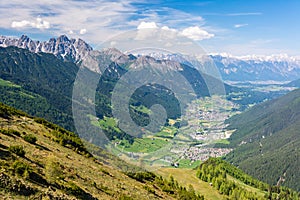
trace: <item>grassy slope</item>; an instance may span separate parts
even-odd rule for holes
[[[186,187],[190,184],[191,184],[198,193],[204,195],[205,199],[215,200],[226,199],[225,197],[207,183],[203,181],[196,177],[196,170],[191,169],[167,168],[160,168],[156,173],[164,177],[164,178],[168,178],[171,174],[174,178],[174,179],[178,181],[178,183]]]
[[[168,168],[161,168],[156,172],[160,175],[166,178],[171,175],[175,178],[174,179],[178,181],[178,183],[186,187],[190,184],[193,186],[198,193],[204,195],[205,199],[217,200],[222,199],[226,199],[227,197],[226,195],[222,195],[214,188],[207,182],[205,182],[196,177],[196,170],[192,169],[188,169]],[[227,178],[228,180],[233,181],[239,186],[246,189],[247,190],[257,194],[258,197],[263,198],[266,193],[266,192],[262,191],[259,189],[252,187],[233,177],[228,175]]]
[[[118,199],[126,196],[135,199],[174,199],[170,196],[157,188],[153,187],[151,183],[142,183],[130,178],[126,175],[115,168],[93,158],[82,155],[69,148],[58,143],[53,135],[53,129],[46,127],[46,126],[36,122],[31,118],[27,116],[13,116],[9,118],[5,115],[2,109],[0,114],[0,127],[3,131],[0,131],[0,161],[1,165],[0,170],[0,176],[8,175],[12,183],[19,181],[27,187],[37,191],[33,197],[43,197],[50,196],[59,197],[62,199],[75,198],[66,194],[66,190],[59,187],[59,185],[64,185],[68,187],[73,184],[75,184],[84,191],[85,195],[83,199],[93,198],[102,199]],[[45,166],[50,159],[58,162],[63,173],[64,178],[57,180],[55,184],[50,184],[45,175],[46,171]],[[12,166],[15,161],[25,163],[33,171],[34,177],[39,177],[39,180],[26,179],[21,175],[16,175]],[[9,192],[3,188],[3,182],[0,183],[0,198],[27,199],[27,197],[18,195],[18,192]],[[22,145],[26,153],[24,158],[18,156],[8,151],[9,146]],[[33,134],[37,139],[36,144],[31,144],[23,140],[23,136],[29,134]],[[3,134],[4,130],[14,130],[19,132],[20,136],[12,134],[11,135]],[[155,195],[147,190],[147,187],[154,191]]]

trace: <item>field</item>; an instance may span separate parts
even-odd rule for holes
[[[205,199],[216,200],[220,200],[225,199],[223,195],[219,194],[219,192],[209,185],[210,184],[203,181],[202,181],[196,177],[196,171],[191,169],[170,168],[161,168],[155,172],[165,178],[169,178],[171,174],[177,182],[178,181],[179,184],[188,187],[190,183],[194,188],[197,193],[200,194],[204,195]]]
[[[149,138],[136,138],[131,146],[128,142],[129,141],[123,140],[122,140],[118,146],[118,148],[128,152],[133,152],[148,153],[156,151],[161,148],[167,144],[168,144],[168,139],[164,139],[156,137],[153,137]]]
[[[178,161],[179,165],[179,168],[186,168],[193,169],[199,166],[201,162],[202,161],[196,160],[198,161],[191,162],[190,159],[182,159]]]

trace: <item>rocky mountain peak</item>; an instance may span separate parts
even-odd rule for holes
[[[119,64],[122,64],[128,62],[130,59],[130,57],[119,50],[115,48],[106,48],[101,51],[101,52],[106,55],[110,56],[110,60]]]
[[[47,41],[39,42],[41,41],[34,41],[26,35],[22,35],[19,39],[2,36],[0,38],[0,46],[4,47],[11,46],[15,46],[21,48],[27,49],[35,53],[40,52],[51,53],[60,58],[64,60],[70,61],[76,63],[81,61],[83,57],[87,55],[91,51],[93,50],[91,46],[81,39],[69,39],[66,35],[62,35],[57,38],[51,38]]]
[[[67,36],[66,35],[62,35],[58,37],[57,40],[59,42],[67,42],[67,43],[71,42]]]

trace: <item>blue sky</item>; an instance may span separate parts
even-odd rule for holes
[[[0,2],[0,35],[18,36],[26,34],[36,40],[44,40],[64,34],[74,38],[79,37],[95,45],[110,38],[111,36],[135,29],[141,25],[159,28],[166,27],[173,30],[194,40],[209,53],[228,53],[234,55],[242,55],[257,54],[262,55],[279,54],[300,55],[300,25],[297,21],[300,8],[300,0],[254,0],[250,1],[242,0],[182,1],[178,0],[166,1],[155,0],[150,2],[139,0],[112,1],[104,0],[89,0],[83,1],[71,0],[33,1],[15,0],[5,0]]]

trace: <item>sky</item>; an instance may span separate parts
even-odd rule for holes
[[[237,56],[256,55],[287,54],[293,56],[300,56],[300,26],[299,20],[300,0],[213,0],[209,1],[169,0],[165,1],[157,0],[150,1],[136,0],[113,1],[103,0],[54,0],[44,1],[38,0],[34,1],[22,0],[1,0],[0,5],[0,35],[19,37],[24,33],[35,40],[44,40],[64,34],[71,38],[81,38],[94,46],[116,35],[132,30],[148,28],[159,28],[171,30],[195,41],[208,53],[225,53]]]

